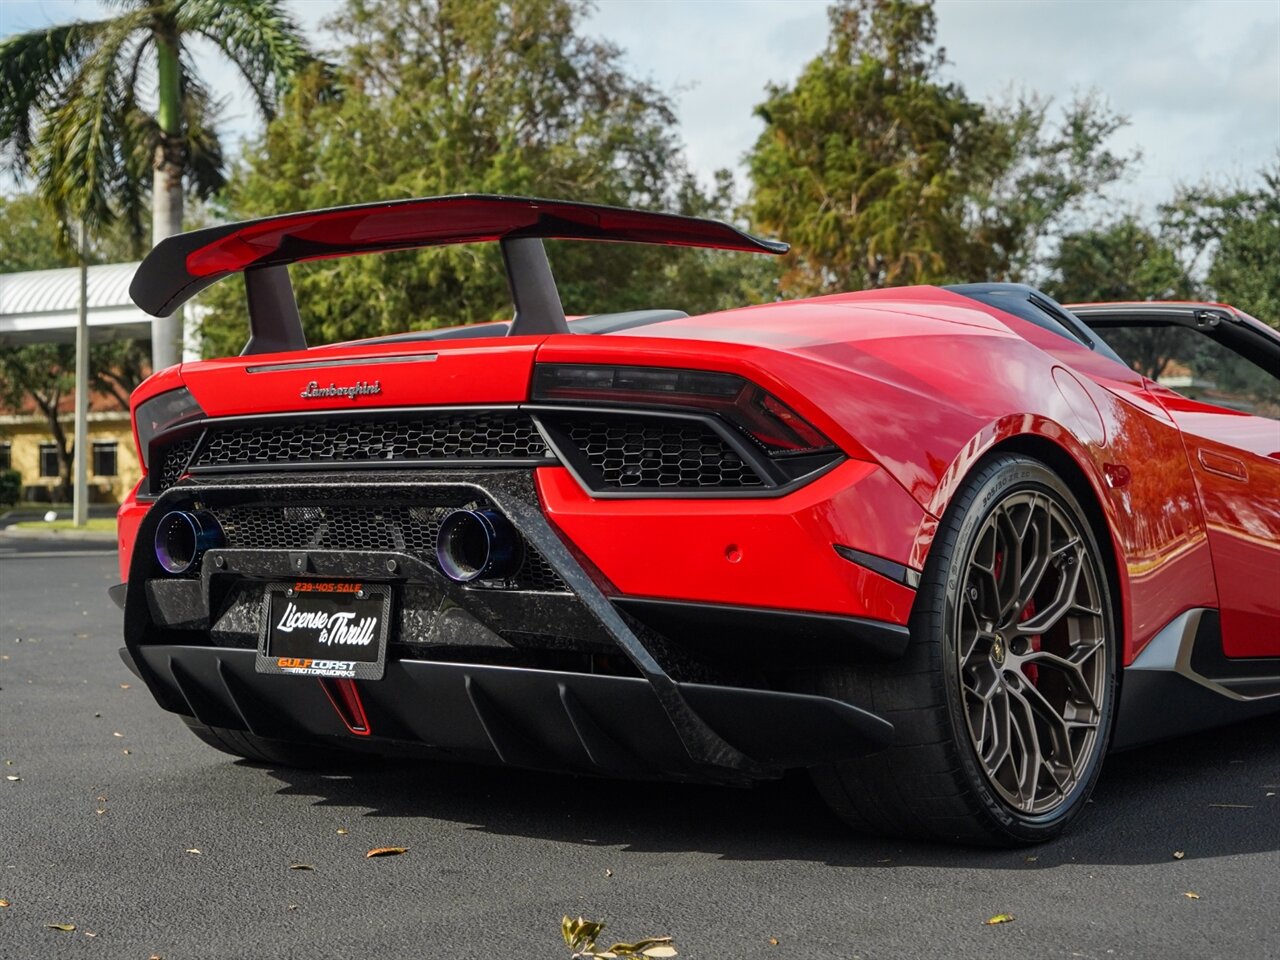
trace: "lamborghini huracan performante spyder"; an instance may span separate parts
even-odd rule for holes
[[[147,474],[118,512],[126,660],[158,701],[213,747],[262,762],[305,765],[357,753],[491,762],[566,772],[742,784],[805,767],[838,813],[861,830],[1003,845],[1051,838],[1082,812],[1106,752],[1280,709],[1280,336],[1224,304],[1109,304],[1067,309],[1028,286],[990,284],[874,290],[690,316],[672,308],[565,318],[543,239],[647,243],[781,255],[787,248],[714,221],[566,202],[495,196],[454,196],[337,208],[214,227],[164,240],[139,267],[130,292],[142,309],[163,317],[216,280],[243,273],[250,325],[243,354],[158,371],[133,396],[136,439]],[[510,320],[308,348],[288,272],[293,262],[445,244],[500,243],[514,309]]]

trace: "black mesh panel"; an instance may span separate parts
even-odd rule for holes
[[[764,480],[734,449],[709,427],[699,422],[660,418],[593,416],[564,417],[559,425],[583,459],[598,473],[604,486],[618,489],[747,488],[764,486]]]
[[[192,467],[287,464],[355,464],[378,461],[405,463],[457,460],[509,460],[538,461],[546,458],[545,444],[528,416],[512,411],[442,413],[409,418],[368,418],[336,419],[212,429],[197,455]]]

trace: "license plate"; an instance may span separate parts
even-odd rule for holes
[[[389,585],[346,582],[299,581],[291,584],[272,584],[267,587],[256,662],[258,672],[298,676],[379,679],[383,676],[391,612],[391,591]]]

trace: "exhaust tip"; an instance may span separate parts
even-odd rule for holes
[[[208,513],[194,513],[186,511],[171,511],[161,518],[157,526],[154,541],[155,556],[161,567],[170,574],[185,574],[196,566],[204,552],[222,546],[224,542],[222,530],[214,517]]]
[[[436,557],[442,572],[451,579],[461,583],[505,577],[514,572],[520,561],[520,541],[509,521],[498,513],[488,510],[455,510],[443,518],[436,542]]]

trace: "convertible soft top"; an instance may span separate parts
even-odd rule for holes
[[[756,238],[720,221],[600,205],[500,195],[456,195],[357,205],[290,214],[204,229],[163,239],[142,263],[131,284],[130,295],[138,306],[154,316],[166,316],[209,285],[235,272],[245,272],[252,318],[257,306],[269,306],[276,313],[293,300],[283,266],[300,261],[457,243],[501,241],[517,313],[512,334],[560,331],[564,322],[558,299],[541,244],[543,238],[645,243],[779,254],[789,250],[785,243]],[[297,347],[296,338],[275,330],[270,337],[272,349]]]

